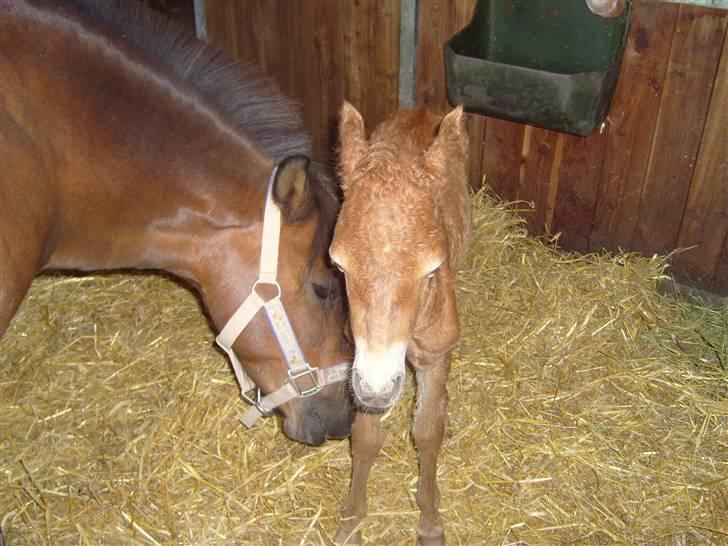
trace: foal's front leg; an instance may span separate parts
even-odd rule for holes
[[[437,545],[444,544],[444,530],[441,516],[439,511],[440,495],[436,480],[437,460],[444,436],[447,408],[447,394],[446,385],[449,369],[449,354],[433,356],[422,356],[413,363],[416,372],[417,388],[417,406],[412,430],[412,434],[419,460],[420,472],[416,496],[416,500],[421,512],[417,530],[422,545]]]
[[[380,415],[357,412],[352,429],[351,439],[352,453],[352,479],[349,493],[343,507],[341,523],[335,537],[335,544],[361,544],[361,531],[357,528],[367,513],[366,487],[370,470],[384,442],[384,433],[380,420]]]

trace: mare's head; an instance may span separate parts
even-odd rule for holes
[[[346,102],[342,110],[340,125],[340,170],[344,201],[330,249],[331,260],[344,272],[351,316],[351,326],[356,348],[351,384],[358,403],[365,409],[377,411],[390,406],[398,399],[404,385],[406,348],[417,328],[423,326],[420,312],[427,303],[430,286],[440,274],[450,274],[447,243],[439,215],[438,203],[446,186],[445,157],[450,146],[456,145],[462,126],[462,109],[457,109],[443,119],[436,136],[436,124],[419,123],[415,116],[425,116],[426,112],[411,112],[411,123],[405,123],[406,129],[428,131],[428,135],[407,135],[378,132],[371,142],[367,141],[362,116]]]
[[[313,367],[328,367],[349,359],[351,351],[344,339],[344,321],[339,280],[329,271],[327,251],[339,200],[330,179],[308,165],[309,141],[298,109],[253,68],[239,63],[137,2],[111,2],[68,0],[47,6],[62,19],[74,48],[83,47],[68,53],[68,64],[93,52],[94,62],[79,72],[87,80],[92,92],[64,99],[75,108],[83,102],[84,118],[68,120],[84,144],[107,134],[114,144],[99,141],[78,163],[99,157],[112,174],[106,182],[110,195],[107,214],[120,233],[111,230],[103,265],[163,268],[190,280],[199,288],[213,322],[220,330],[249,295],[258,277],[267,185],[273,166],[278,165],[271,195],[282,212],[275,279],[303,357]],[[290,438],[313,444],[349,435],[353,413],[345,387],[341,383],[330,385],[310,397],[292,399],[279,408],[284,417],[284,431]],[[289,378],[286,363],[263,310],[257,311],[231,347],[252,379],[265,394],[276,391]],[[256,291],[263,298],[272,298],[274,285],[268,284]],[[90,178],[106,179],[90,165]],[[78,81],[68,89],[75,90],[84,83]],[[98,124],[106,130],[95,133]]]
[[[202,287],[207,305],[220,330],[253,289],[263,301],[273,299],[279,294],[296,339],[291,342],[298,345],[306,362],[313,368],[325,368],[351,360],[351,348],[344,338],[343,288],[340,276],[332,274],[327,254],[339,201],[331,178],[320,168],[310,166],[308,159],[302,156],[292,156],[281,161],[271,182],[271,198],[280,210],[280,238],[275,276],[278,287],[261,277],[257,284],[264,228],[272,222],[263,215],[265,196],[261,195],[244,206],[252,211],[260,211],[248,228],[222,230],[221,239],[213,241],[214,248],[224,250],[218,260],[210,259],[217,285]],[[349,435],[354,412],[343,381],[325,386],[314,394],[290,400],[277,408],[284,418],[283,430],[291,439],[317,445],[329,438],[341,438]],[[272,325],[280,315],[274,308],[269,313],[255,306],[253,317],[242,330],[236,327],[232,348],[248,374],[264,394],[271,394],[287,382],[289,370]],[[300,390],[317,389],[310,375],[305,375],[294,382]],[[267,242],[268,249],[276,247]],[[300,362],[291,367],[299,368]]]

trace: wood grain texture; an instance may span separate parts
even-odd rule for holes
[[[519,184],[519,175],[523,161],[522,151],[525,125],[495,118],[488,118],[482,149],[481,168],[487,184],[505,201],[514,201],[517,196]]]
[[[704,288],[723,295],[728,295],[728,236],[724,236],[722,251],[718,259],[714,275],[713,281],[710,285],[706,285]],[[702,288],[704,285],[697,285]]]
[[[633,6],[633,20],[622,63],[620,77],[606,123],[608,134],[604,160],[601,167],[600,182],[592,228],[589,240],[589,250],[630,248],[636,224],[641,194],[650,154],[660,103],[670,48],[677,18],[678,5],[653,2],[639,2]]]
[[[721,60],[702,138],[699,153],[682,220],[677,244],[678,248],[691,248],[676,255],[673,260],[673,268],[692,283],[718,291],[728,292],[728,264],[719,265],[721,261],[728,262],[728,256],[722,256],[728,246],[728,40],[724,37]]]
[[[312,137],[314,158],[328,162],[334,161],[336,144],[336,122],[343,99],[347,99],[359,109],[371,128],[397,109],[399,42],[399,3],[375,0],[349,0],[345,1],[315,0],[296,1],[292,0],[207,0],[206,10],[209,39],[230,52],[237,58],[257,64],[286,94],[301,103],[305,124]]]
[[[489,117],[467,114],[471,141],[470,183],[477,189],[484,179],[503,199],[532,201],[536,209],[523,213],[533,234],[560,232],[562,247],[580,250],[638,250],[650,254],[698,244],[697,250],[678,254],[673,261],[674,271],[699,284],[728,294],[728,243],[726,233],[726,129],[725,32],[728,11],[649,0],[633,0],[633,20],[614,99],[602,132],[581,138]],[[257,63],[285,92],[302,103],[306,126],[312,134],[315,158],[331,161],[335,159],[337,115],[342,101],[347,99],[360,109],[370,130],[397,109],[399,46],[399,2],[390,0],[207,0],[208,35],[237,57]],[[443,113],[451,108],[446,100],[443,43],[470,21],[476,0],[420,0],[415,101]]]
[[[651,152],[641,196],[636,227],[630,248],[647,253],[666,253],[676,247],[680,224],[691,181],[706,120],[708,103],[715,78],[727,19],[722,12],[680,4],[679,9]]]
[[[419,10],[419,33],[417,57],[416,90],[416,104],[424,105],[442,113],[446,112],[450,107],[447,101],[443,49],[445,41],[467,24],[471,19],[476,0],[421,0]]]
[[[564,135],[565,143],[558,176],[558,187],[555,193],[552,220],[546,222],[551,232],[555,233],[560,232],[559,244],[566,248],[583,252],[588,250],[589,242],[599,189],[606,145],[609,136],[606,130],[601,134],[598,130],[587,138],[570,135]]]
[[[549,191],[551,184],[554,158],[557,157],[557,144],[559,133],[536,127],[526,126],[524,132],[521,161],[517,191],[515,198],[532,204],[533,208],[521,207],[522,214],[527,221],[529,232],[536,235],[548,231],[545,225],[548,205]]]

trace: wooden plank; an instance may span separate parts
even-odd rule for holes
[[[549,189],[557,179],[553,176],[554,168],[554,158],[557,158],[556,172],[558,172],[560,160],[560,150],[563,144],[563,134],[536,127],[526,126],[524,130],[522,153],[522,160],[519,171],[519,181],[515,199],[533,203],[533,209],[529,210],[522,206],[522,216],[527,220],[529,232],[533,234],[542,234],[545,230],[545,226],[549,197]],[[561,145],[558,141],[561,134]]]
[[[253,62],[277,83],[284,92],[301,103],[306,127],[312,138],[314,158],[325,161],[333,161],[336,142],[336,123],[339,110],[344,97],[360,109],[368,125],[373,126],[394,111],[397,105],[399,45],[399,3],[374,0],[335,2],[324,0],[291,1],[287,0],[247,0],[243,2],[206,0],[208,36],[240,59]]]
[[[677,18],[678,6],[654,2],[640,2],[633,5],[633,20],[622,62],[620,76],[608,117],[606,121],[607,139],[600,183],[588,247],[592,251],[630,247],[635,228],[644,178],[648,163],[660,103],[669,52]]]
[[[606,143],[608,138],[606,127],[602,134],[598,129],[591,135],[584,137],[565,135],[564,147],[555,199],[550,200],[545,223],[552,233],[560,233],[559,245],[568,249],[584,252],[588,249],[604,160]],[[553,207],[553,213],[549,214],[550,207]]]
[[[342,72],[344,97],[359,109],[369,130],[391,115],[398,108],[399,23],[400,11],[398,2],[379,2],[375,0],[361,0],[357,2],[340,2],[344,24],[344,36]]]
[[[722,252],[728,240],[728,40],[724,39],[721,60],[711,100],[696,166],[680,228],[677,247],[681,248],[696,247],[677,254],[673,260],[673,267],[680,276],[688,278],[694,284],[728,292],[728,275],[717,278]],[[728,262],[728,257],[722,259]]]
[[[475,4],[475,0],[421,0],[419,10],[419,34],[417,58],[416,91],[417,104],[427,106],[444,114],[450,107],[447,101],[443,52],[443,43],[470,21]]]
[[[525,125],[495,118],[488,118],[482,148],[482,172],[485,176],[486,183],[505,201],[514,201],[518,193],[520,168],[523,161],[522,152]]]
[[[446,96],[442,44],[455,30],[451,20],[451,11],[449,3],[445,0],[421,0],[419,8],[419,26],[416,77],[416,101],[418,105],[424,105],[444,113],[448,107]]]
[[[331,72],[336,73],[336,58],[337,52],[334,46],[341,35],[342,24],[342,14],[340,9],[333,9],[321,1],[290,2],[285,5],[287,21],[286,27],[288,36],[286,43],[289,54],[287,62],[292,71],[289,77],[293,88],[293,95],[302,103],[305,125],[312,137],[313,155],[318,160],[328,162],[333,160],[335,141],[335,133],[330,129],[341,103],[340,90],[331,87]],[[310,84],[318,81],[318,85]]]
[[[728,234],[726,234],[723,241],[722,251],[719,257],[713,280],[713,282],[709,285],[706,288],[724,296],[728,296]]]
[[[470,140],[469,165],[469,176],[470,186],[475,190],[481,189],[483,182],[483,170],[482,165],[484,136],[487,124],[487,117],[476,114],[468,114],[466,118],[468,131]]]
[[[656,130],[641,199],[632,247],[646,253],[667,253],[675,247],[686,200],[706,119],[710,93],[716,74],[726,23],[726,13],[719,10],[680,5],[657,122]]]

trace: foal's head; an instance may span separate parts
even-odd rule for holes
[[[341,113],[340,135],[341,145],[340,170],[344,200],[330,250],[331,259],[345,274],[356,353],[352,374],[352,386],[359,403],[367,409],[383,409],[393,404],[401,393],[404,383],[407,346],[416,329],[425,319],[422,312],[431,286],[445,269],[449,275],[448,249],[438,205],[447,182],[445,158],[462,130],[462,109],[457,109],[447,116],[437,129],[437,119],[423,110],[403,113],[404,122],[379,129],[368,142],[361,115],[346,102]]]

